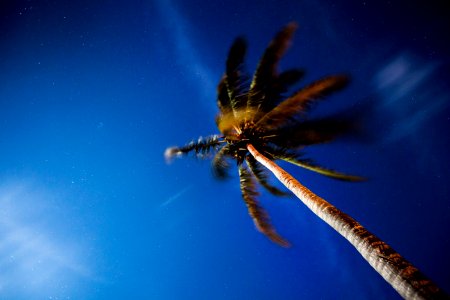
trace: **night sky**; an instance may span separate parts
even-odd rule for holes
[[[294,20],[300,25],[293,42],[280,65],[282,70],[299,67],[308,72],[297,88],[329,74],[346,73],[353,79],[349,87],[319,103],[313,110],[314,115],[343,111],[360,112],[366,129],[360,140],[343,140],[306,149],[307,157],[324,166],[368,178],[364,183],[341,182],[286,164],[280,163],[305,186],[350,215],[399,252],[446,291],[450,292],[450,135],[450,12],[441,1],[295,1],[183,1],[179,0],[103,1],[46,1],[0,0],[0,299],[400,299],[397,293],[377,274],[345,239],[324,223],[293,197],[277,198],[264,192],[260,198],[278,232],[294,245],[286,249],[272,243],[256,230],[241,198],[236,168],[228,181],[217,181],[210,172],[210,161],[186,157],[167,165],[162,154],[168,146],[182,145],[201,136],[216,134],[216,87],[224,71],[228,49],[236,36],[245,36],[249,45],[245,67],[251,73],[272,37],[286,23]]]

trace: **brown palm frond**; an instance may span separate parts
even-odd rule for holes
[[[246,41],[242,38],[237,38],[230,49],[226,63],[226,82],[227,90],[232,110],[237,110],[247,105],[247,97],[246,84],[248,80],[243,69],[244,58],[246,51]]]
[[[265,115],[257,122],[255,126],[266,130],[267,131],[275,130],[289,122],[298,114],[307,110],[313,101],[323,97],[346,86],[348,82],[348,77],[344,75],[336,75],[332,76],[326,77],[311,84],[300,90],[277,106]]]
[[[247,163],[251,171],[257,180],[261,185],[262,186],[272,194],[278,196],[286,196],[290,194],[285,192],[284,192],[279,189],[276,187],[271,185],[268,181],[268,177],[266,171],[266,169],[263,169],[261,164],[252,156],[248,155],[246,158]]]
[[[297,69],[292,69],[283,72],[271,82],[271,86],[267,89],[266,94],[266,101],[260,103],[259,110],[262,113],[259,115],[263,115],[271,110],[275,107],[284,99],[285,95],[289,88],[303,77],[305,73],[303,70]],[[257,120],[257,118],[254,119]]]
[[[272,101],[273,99],[267,98],[274,79],[278,77],[278,70],[277,70],[279,61],[289,46],[291,39],[297,27],[296,23],[292,22],[287,25],[279,32],[278,32],[265,51],[261,59],[253,76],[249,91],[248,107],[259,108],[263,103]]]
[[[339,136],[344,136],[357,135],[358,128],[357,127],[356,119],[341,115],[334,115],[317,119],[294,123],[292,126],[287,126],[279,129],[270,141],[283,148],[294,148],[328,142],[333,140]]]
[[[262,233],[266,235],[269,239],[278,244],[284,247],[288,247],[289,243],[280,236],[275,230],[271,224],[269,217],[265,210],[260,206],[256,198],[258,194],[254,180],[251,174],[243,165],[240,165],[239,168],[240,186],[242,195],[248,209],[249,214],[252,218],[257,229]]]
[[[219,179],[225,179],[229,177],[228,171],[230,167],[230,165],[227,160],[226,157],[229,153],[229,147],[230,146],[226,145],[219,150],[214,157],[212,161],[212,171],[214,176]]]

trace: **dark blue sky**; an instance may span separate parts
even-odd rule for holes
[[[281,64],[282,69],[297,67],[306,68],[305,84],[328,74],[344,72],[353,76],[350,87],[319,104],[313,113],[321,114],[372,104],[372,111],[363,117],[373,140],[360,143],[339,142],[307,149],[308,156],[324,166],[370,178],[364,183],[342,183],[282,163],[300,182],[352,216],[393,247],[446,290],[450,291],[450,208],[449,199],[450,107],[449,103],[450,19],[442,1],[356,1],[337,4],[329,0],[313,1],[38,1],[4,0],[0,2],[0,186],[0,299],[326,299],[396,299],[400,298],[343,238],[312,214],[295,198],[276,198],[263,193],[260,199],[279,232],[295,246],[281,249],[256,231],[241,198],[237,175],[225,182],[218,182],[211,177],[209,162],[186,158],[166,166],[163,156],[165,148],[218,132],[214,124],[216,86],[222,74],[228,49],[236,35],[244,35],[249,43],[247,67],[251,72],[272,36],[283,25],[294,20],[300,24],[293,44]]]

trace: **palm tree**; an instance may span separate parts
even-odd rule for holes
[[[214,135],[194,141],[182,147],[171,147],[166,150],[165,157],[169,160],[175,157],[193,152],[197,157],[209,157],[215,152],[212,162],[213,173],[219,178],[227,177],[231,159],[237,162],[242,196],[257,229],[264,234],[272,241],[286,248],[290,244],[277,233],[271,223],[268,215],[258,202],[257,182],[271,193],[278,196],[287,194],[268,182],[267,169],[271,171],[279,180],[319,217],[341,234],[354,246],[376,271],[388,281],[405,299],[431,299],[446,298],[445,294],[419,271],[388,245],[369,232],[355,220],[309,190],[276,164],[274,160],[282,160],[336,179],[350,181],[359,181],[363,178],[338,172],[318,165],[305,158],[300,151],[307,146],[330,141],[340,134],[349,132],[352,128],[352,121],[335,116],[311,120],[306,118],[306,114],[315,101],[346,86],[348,79],[346,75],[335,75],[326,77],[304,87],[283,100],[282,96],[290,86],[299,80],[303,74],[302,70],[294,69],[278,73],[278,62],[286,50],[297,27],[295,23],[290,23],[275,36],[264,53],[250,82],[243,68],[246,44],[243,38],[236,39],[231,48],[226,62],[226,71],[218,86],[218,101],[219,113],[215,120],[221,135]]]

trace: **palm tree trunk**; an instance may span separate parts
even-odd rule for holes
[[[312,211],[351,243],[364,258],[400,295],[406,299],[449,299],[447,295],[426,277],[416,268],[388,245],[367,230],[355,220],[312,192],[300,183],[288,173],[272,161],[260,153],[251,144],[247,144],[247,148],[254,157],[257,160],[267,168]]]

